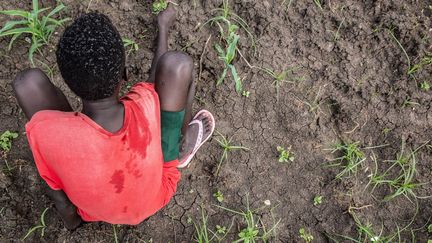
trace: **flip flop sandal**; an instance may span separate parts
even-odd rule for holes
[[[215,120],[213,116],[209,111],[205,110],[201,110],[195,115],[193,119],[189,124],[189,126],[195,124],[199,125],[198,126],[198,135],[193,150],[181,161],[179,161],[179,166],[178,164],[177,168],[183,168],[187,167],[196,153],[203,144],[210,138],[213,133],[215,129]],[[205,113],[209,118],[210,118],[212,126],[211,125],[211,130],[208,136],[203,140],[204,132],[204,128],[203,123],[202,121],[197,119],[200,115]]]

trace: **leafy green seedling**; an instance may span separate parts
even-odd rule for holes
[[[391,131],[391,129],[386,127],[386,129],[385,127],[382,132],[385,136],[386,135]]]
[[[218,191],[213,194],[213,195],[216,199],[218,202],[223,202],[224,200],[223,194],[219,189]]]
[[[283,83],[294,83],[298,81],[303,81],[305,77],[297,77],[293,74],[296,70],[295,68],[291,68],[278,73],[268,68],[259,68],[261,67],[257,68],[263,71],[272,77],[273,79],[272,85],[274,86],[276,90],[277,99],[279,102],[279,98],[280,88]]]
[[[230,152],[236,150],[240,150],[249,151],[249,148],[246,147],[233,145],[231,144],[232,138],[228,138],[225,136],[218,132],[217,132],[220,138],[221,139],[217,138],[216,139],[219,144],[223,149],[223,152],[218,164],[216,172],[216,176],[220,175],[219,174],[220,168],[223,162],[224,161],[228,159],[228,156]]]
[[[330,164],[329,167],[341,167],[343,170],[336,175],[336,179],[341,179],[344,177],[348,177],[352,175],[357,173],[359,167],[361,167],[366,159],[364,154],[361,150],[358,145],[359,143],[357,142],[353,143],[342,143],[336,144],[332,152],[333,153],[339,152],[342,155],[332,161],[338,161],[338,163]]]
[[[36,226],[35,226],[28,231],[26,235],[22,238],[23,241],[28,237],[35,231],[39,229],[41,230],[40,236],[41,238],[44,237],[45,230],[46,226],[45,219],[45,215],[49,208],[45,208],[45,209],[42,213],[40,219],[40,224]]]
[[[253,227],[248,227],[243,229],[238,235],[239,239],[236,241],[234,242],[255,242],[256,239],[257,241],[259,230],[255,228],[255,226]]]
[[[223,226],[217,225],[216,226],[216,233],[218,234],[225,235],[227,232],[227,228]]]
[[[0,147],[2,150],[2,151],[6,153],[10,151],[13,139],[17,138],[18,137],[18,133],[12,132],[8,130],[4,132],[0,135]]]
[[[124,38],[123,41],[124,47],[126,48],[130,47],[129,48],[127,52],[128,56],[131,52],[135,52],[139,50],[139,45],[134,41],[130,39]]]
[[[420,82],[420,89],[424,91],[429,91],[431,87],[429,82],[425,81],[424,80],[421,84]]]
[[[233,63],[232,63],[236,55],[238,49],[237,45],[240,37],[237,33],[239,27],[245,31],[249,36],[252,42],[252,46],[255,50],[255,40],[251,32],[247,23],[240,17],[231,10],[229,4],[229,0],[223,0],[223,4],[222,8],[218,8],[212,11],[219,13],[219,15],[211,18],[202,25],[202,28],[208,24],[216,25],[218,27],[221,38],[224,43],[224,48],[220,45],[216,43],[215,47],[220,59],[224,61],[224,69],[222,73],[217,82],[217,85],[221,84],[224,80],[229,69],[231,71],[231,75],[234,80],[235,84],[236,92],[240,94],[242,90],[242,81],[238,75],[237,71]]]
[[[250,94],[250,91],[245,91],[245,89],[242,93],[243,96],[247,98],[249,98]]]
[[[313,202],[314,200],[314,205],[316,206],[322,203],[322,200],[323,196],[320,196],[318,195],[314,197]]]
[[[427,228],[429,234],[430,232],[432,235],[432,224],[429,224]]]
[[[282,163],[293,162],[295,158],[291,151],[291,146],[286,149],[280,146],[277,146],[277,150],[279,153],[279,162]]]
[[[163,11],[168,7],[168,1],[164,0],[157,0],[153,2],[152,6],[152,10],[153,14],[157,15],[158,14]]]
[[[235,25],[229,25],[229,34],[226,40],[227,44],[226,50],[223,49],[219,44],[215,44],[215,48],[218,53],[219,57],[224,63],[224,69],[221,75],[217,81],[217,85],[220,85],[224,81],[227,74],[228,70],[230,70],[235,83],[235,88],[237,93],[240,93],[242,90],[242,81],[238,75],[236,68],[232,63],[236,55],[237,51],[237,44],[239,40],[239,35],[235,34],[235,31],[239,28]]]
[[[299,233],[301,238],[307,243],[308,243],[312,242],[314,238],[313,235],[308,232],[303,228],[300,228]]]
[[[230,26],[235,25],[239,26],[246,32],[250,39],[252,44],[252,46],[254,49],[256,48],[255,39],[251,31],[249,26],[244,19],[243,19],[232,11],[229,5],[229,0],[223,0],[223,3],[222,8],[217,8],[211,11],[219,13],[217,16],[211,18],[206,22],[202,25],[202,27],[206,26],[208,24],[215,24],[218,26],[220,34],[223,38],[226,38],[225,29],[221,26],[226,25],[229,33]]]
[[[6,10],[0,11],[0,14],[22,17],[20,20],[12,20],[7,22],[0,31],[0,37],[5,36],[12,36],[12,37],[7,50],[11,49],[13,44],[17,38],[24,34],[31,34],[31,46],[29,50],[29,59],[34,67],[33,54],[39,50],[39,48],[47,44],[58,26],[62,26],[63,23],[69,20],[69,18],[58,20],[51,17],[62,11],[66,6],[60,3],[59,5],[46,15],[42,16],[43,13],[51,8],[45,8],[39,9],[39,5],[38,0],[32,0],[33,11],[29,12],[21,10]]]
[[[246,197],[246,210],[235,210],[220,206],[216,205],[218,207],[229,212],[233,213],[242,217],[246,224],[240,231],[238,234],[238,239],[232,242],[234,243],[245,242],[243,243],[267,242],[268,239],[277,227],[281,220],[275,221],[273,225],[267,232],[265,225],[262,223],[261,218],[256,216],[256,213],[262,209],[262,208],[251,210],[249,202],[248,197]]]

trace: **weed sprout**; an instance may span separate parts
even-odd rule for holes
[[[3,14],[11,16],[16,16],[22,18],[19,20],[13,20],[6,23],[0,31],[0,37],[5,36],[12,36],[8,48],[10,51],[15,40],[23,34],[31,34],[31,46],[29,50],[29,59],[34,67],[33,54],[40,49],[39,48],[47,44],[57,28],[70,19],[66,18],[59,20],[52,17],[62,11],[66,5],[60,4],[46,15],[41,15],[51,8],[44,8],[40,9],[38,0],[33,0],[32,3],[33,8],[31,12],[29,12],[22,10],[6,10],[0,11],[0,14]]]

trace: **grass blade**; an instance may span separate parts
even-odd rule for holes
[[[223,83],[224,80],[226,76],[227,72],[227,68],[225,68],[222,74],[218,80],[217,81],[216,85],[221,85],[219,84]]]
[[[23,27],[25,28],[18,28],[6,31],[0,34],[0,37],[4,36],[13,35],[21,33],[21,34],[24,33],[33,33],[33,30],[32,29],[28,27]]]
[[[0,31],[0,34],[6,31],[11,29],[17,25],[21,24],[25,24],[28,22],[25,20],[21,20],[17,21],[10,21],[6,23]]]
[[[10,42],[8,46],[8,50],[10,51],[12,47],[13,44],[17,38],[23,34],[24,33],[18,33],[16,34],[12,36],[14,37],[12,37]]]
[[[234,65],[228,65],[229,69],[230,67],[231,73],[235,82],[235,88],[237,93],[240,93],[242,90],[242,82],[240,78],[237,73],[237,71]]]
[[[39,12],[39,5],[38,0],[33,0],[32,3],[34,13],[35,12]]]
[[[29,12],[24,11],[20,10],[2,10],[1,12],[0,10],[0,14],[3,14],[11,16],[20,16],[27,19],[29,15]]]

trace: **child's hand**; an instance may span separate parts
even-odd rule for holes
[[[160,29],[164,29],[168,30],[172,25],[176,17],[176,11],[172,4],[168,4],[170,5],[163,11],[158,15],[158,24]]]

